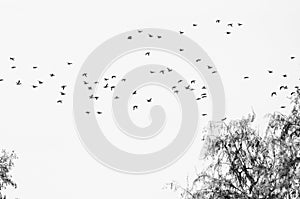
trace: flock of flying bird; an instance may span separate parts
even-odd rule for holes
[[[196,90],[191,86],[196,84],[196,80],[190,80],[190,84],[186,85],[182,85],[183,80],[181,79],[177,81],[177,85],[172,86],[171,89],[176,95],[180,92],[179,88],[180,84],[184,89],[192,91]],[[164,75],[167,73],[172,72],[173,69],[168,67],[157,71],[149,70],[150,74],[159,74]],[[108,77],[103,79],[105,83],[104,82],[103,89],[112,91],[115,89],[115,85],[110,85]],[[61,85],[60,97],[66,95],[65,88],[66,90],[67,85]],[[87,87],[88,90],[93,90],[93,86],[86,80],[83,80],[83,84]],[[40,80],[37,80],[37,83],[30,86],[35,89],[42,85],[44,82]],[[198,101],[202,99],[207,97],[207,93],[203,93],[194,100]],[[228,27],[240,26],[244,25],[241,23],[227,23]],[[98,100],[100,96],[95,96],[94,94],[88,95],[89,99],[94,100],[92,99]],[[160,34],[156,36],[148,33],[148,37],[156,37],[159,39],[163,38]],[[285,85],[281,85],[279,90],[287,90],[289,86]],[[17,86],[21,86],[22,84],[21,80],[17,80],[16,83]],[[56,101],[59,105],[63,103],[63,99],[59,99]],[[277,95],[276,91],[271,92],[271,98]],[[133,105],[132,110],[136,110],[139,108],[138,105]],[[219,25],[222,21],[218,18],[215,22]],[[153,102],[152,101],[152,97],[145,100],[149,103]],[[86,72],[81,75],[86,78],[89,76]],[[144,56],[150,56],[151,52],[146,52]],[[49,74],[50,78],[54,78],[56,74]],[[14,62],[15,58],[10,56],[10,61]],[[33,71],[34,70],[38,69],[37,65],[32,67]],[[109,78],[114,79],[117,78],[116,75],[113,75]],[[93,84],[95,85],[101,83],[98,81],[94,81]],[[134,36],[128,36],[127,39],[132,40]],[[213,69],[212,66],[207,65],[208,70]],[[131,95],[136,95],[138,90],[135,90]],[[202,58],[199,58],[194,61],[196,62],[200,62]],[[120,97],[115,95],[114,100],[118,100]],[[274,72],[268,69],[267,73],[271,74]],[[69,66],[74,64],[70,62],[65,63]],[[292,60],[296,58],[294,55],[289,58]],[[137,29],[138,33],[143,33],[143,30],[138,30]],[[195,23],[191,26],[195,27],[199,25]],[[124,78],[120,80],[125,83],[126,79]],[[184,31],[179,31],[179,34],[184,34]],[[217,70],[212,70],[212,73],[217,73]],[[244,76],[244,79],[249,79],[249,76]],[[97,114],[102,114],[102,111],[97,111]],[[183,51],[185,50],[179,47],[179,51]],[[231,31],[227,31],[226,34],[231,34]],[[11,69],[16,69],[16,66],[12,66]],[[85,114],[90,114],[90,111],[86,111]],[[283,77],[286,78],[288,74],[284,74]],[[202,89],[204,90],[207,88],[203,85]],[[203,112],[202,116],[206,116],[207,114]],[[0,78],[0,83],[5,80]],[[295,86],[296,89],[299,89],[299,86]],[[285,108],[285,106],[281,106],[281,108]],[[292,95],[296,92],[292,92],[291,95]],[[226,120],[226,117],[221,120]]]

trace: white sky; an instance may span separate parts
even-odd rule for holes
[[[0,147],[16,151],[19,157],[13,172],[13,177],[20,187],[9,194],[11,198],[83,198],[143,198],[147,199],[158,198],[172,199],[177,195],[172,192],[161,189],[165,183],[175,180],[184,183],[187,175],[193,175],[195,166],[201,167],[198,157],[201,143],[199,135],[186,155],[169,168],[156,173],[141,176],[121,174],[106,168],[90,157],[78,139],[73,122],[72,109],[72,87],[81,65],[93,49],[109,38],[120,33],[134,29],[146,27],[153,27],[185,31],[186,35],[198,42],[214,62],[223,80],[227,101],[227,117],[231,119],[238,118],[250,112],[253,106],[259,120],[266,113],[276,110],[289,101],[284,98],[290,91],[283,92],[273,100],[269,95],[283,83],[292,87],[299,84],[300,70],[300,2],[296,0],[286,1],[271,0],[267,1],[254,0],[250,1],[203,1],[199,0],[191,1],[160,0],[144,1],[139,0],[119,1],[108,0],[96,1],[87,0],[83,1],[46,1],[29,0],[25,1],[9,0],[0,0],[0,78],[5,78],[5,82],[0,84],[0,133]],[[38,79],[49,82],[49,72],[57,73],[57,78],[50,84],[45,84],[43,89],[34,91],[29,87],[17,88],[14,83],[19,78],[26,84],[33,84]],[[59,96],[59,87],[62,83],[68,85],[64,104],[59,106],[55,103]],[[15,65],[19,68],[15,71],[10,70],[11,62],[7,59],[11,56],[16,57]],[[225,25],[231,22],[242,22],[244,26],[231,28]],[[75,63],[72,67],[66,67],[67,60]],[[37,65],[40,70],[32,71],[32,65]],[[197,28],[192,28],[192,23],[199,23]],[[228,30],[232,30],[231,36],[224,33]],[[243,76],[250,76],[250,80],[243,80]],[[215,19],[221,19],[221,24],[216,24]],[[266,72],[270,69],[275,72],[271,75]],[[283,78],[281,74],[288,74],[288,78]],[[297,57],[293,60],[289,60],[292,55]]]

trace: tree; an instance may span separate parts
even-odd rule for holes
[[[6,199],[6,195],[3,194],[3,190],[7,188],[8,186],[12,186],[13,188],[17,188],[17,184],[16,183],[12,181],[12,177],[9,173],[14,166],[14,162],[13,161],[18,158],[13,150],[11,153],[5,150],[3,150],[1,151],[0,162],[0,199]]]
[[[232,121],[227,124],[223,123],[220,128],[218,136],[207,139],[208,147],[205,156],[207,160],[211,161],[209,165],[205,170],[198,174],[190,187],[184,188],[173,183],[168,184],[177,190],[180,189],[182,198],[193,199],[274,199],[291,199],[300,198],[300,89],[291,97],[292,109],[290,114],[286,115],[276,112],[268,115],[269,120],[267,129],[262,133],[258,130],[252,127],[253,115],[239,120]]]

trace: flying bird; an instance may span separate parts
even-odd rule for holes
[[[272,92],[271,95],[272,98],[275,94],[276,95],[278,94],[276,92]]]
[[[20,80],[19,79],[16,83],[16,85],[21,85],[22,84]]]
[[[173,70],[171,68],[167,68],[168,72],[171,72]]]
[[[270,74],[274,72],[270,70],[268,70],[268,74],[269,72]]]
[[[161,70],[160,73],[164,74],[164,70]]]
[[[178,94],[180,92],[177,90],[175,90],[174,93]]]
[[[148,99],[147,100],[146,98],[147,102],[151,102],[152,100],[152,98]]]
[[[178,83],[182,82],[184,80],[178,80]]]
[[[242,23],[238,23],[238,26],[242,26],[243,24]]]
[[[146,56],[150,56],[150,52],[146,52],[145,55]]]
[[[206,89],[205,85],[204,87],[203,85],[202,89]]]
[[[121,81],[125,82],[126,80],[124,77]]]
[[[287,74],[284,74],[283,77],[287,77]]]
[[[119,99],[119,97],[117,96],[115,96],[114,99]]]
[[[195,83],[196,80],[191,80],[191,84]]]
[[[67,95],[63,92],[60,92],[61,95]]]
[[[92,87],[88,87],[88,90],[92,90]]]
[[[208,69],[212,69],[214,67],[207,65]]]
[[[150,71],[151,74],[156,73],[154,71]]]
[[[94,84],[98,84],[100,82],[96,81],[95,80]]]
[[[194,27],[198,26],[196,25],[198,24],[193,24]]]
[[[181,34],[185,33],[183,31],[179,31],[180,35]]]
[[[57,103],[62,103],[62,100],[58,100]]]
[[[132,38],[132,36],[128,36],[127,39],[131,40]]]
[[[173,86],[172,89],[173,90],[177,87],[175,86]]]
[[[10,67],[13,69],[14,69],[17,67],[15,66]]]
[[[142,33],[144,31],[140,30],[136,30],[139,32],[137,33]]]
[[[43,84],[43,82],[39,80],[38,81],[39,84]]]
[[[10,57],[11,62],[12,61],[15,61],[15,58],[14,57]]]
[[[197,60],[196,58],[196,62],[200,62],[202,60],[198,58]]]
[[[67,86],[68,85],[63,85],[60,87],[64,90]]]
[[[217,21],[216,19],[216,23],[220,23],[220,22],[219,18]]]
[[[231,34],[231,32],[227,31],[226,34]]]
[[[107,84],[102,88],[108,88],[108,84]]]
[[[116,86],[114,86],[109,87],[111,88],[112,91],[115,87]]]
[[[87,77],[87,73],[84,73],[81,75]]]
[[[206,116],[208,114],[203,113],[205,114],[202,114],[202,116]]]
[[[104,78],[105,82],[106,81],[110,80],[108,78]]]
[[[55,76],[52,72],[52,74],[50,74],[50,77],[54,77]]]
[[[84,85],[87,85],[89,83],[87,81],[83,81]]]
[[[224,117],[226,118],[221,119],[221,121],[224,121],[228,118]]]
[[[67,65],[72,65],[74,63],[68,62],[67,61]]]
[[[247,76],[245,76],[244,79],[249,79],[249,77]]]
[[[4,81],[4,79],[0,79],[0,81]]]
[[[37,88],[39,86],[33,85],[32,86],[33,88]]]
[[[137,94],[137,92],[136,90],[132,93],[133,95]]]
[[[148,35],[151,39],[153,36],[152,34],[148,34]]]
[[[112,79],[117,77],[114,75],[110,77],[112,78]]]
[[[279,108],[286,108],[286,106],[282,106]]]
[[[186,89],[190,89],[190,85],[189,85],[184,88]]]
[[[90,114],[90,112],[88,111],[84,112],[87,114]]]
[[[37,69],[37,66],[33,66],[33,69]]]
[[[157,37],[158,39],[162,38],[162,36],[158,35]]]
[[[200,100],[202,99],[198,97],[197,99],[196,97],[196,100]]]
[[[180,48],[179,51],[183,51],[185,50]]]
[[[138,107],[139,106],[135,105],[133,106],[133,110],[137,109]]]
[[[292,59],[295,59],[295,57],[293,56],[289,57]]]
[[[234,24],[231,23],[227,24],[227,26],[233,27],[233,25]]]
[[[102,114],[102,112],[98,111],[97,114]]]
[[[97,96],[95,96],[94,99],[97,100],[100,98]]]

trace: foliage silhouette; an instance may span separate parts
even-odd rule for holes
[[[251,114],[246,118],[239,120],[232,121],[227,124],[223,123],[218,130],[220,135],[214,137],[207,137],[207,149],[205,155],[205,159],[211,163],[205,170],[198,174],[190,187],[184,188],[173,182],[168,184],[170,188],[181,192],[181,198],[192,199],[291,199],[300,198],[300,90],[298,89],[291,98],[292,111],[287,115],[277,112],[268,115],[268,125],[265,131],[261,132],[251,126],[256,115]]]

